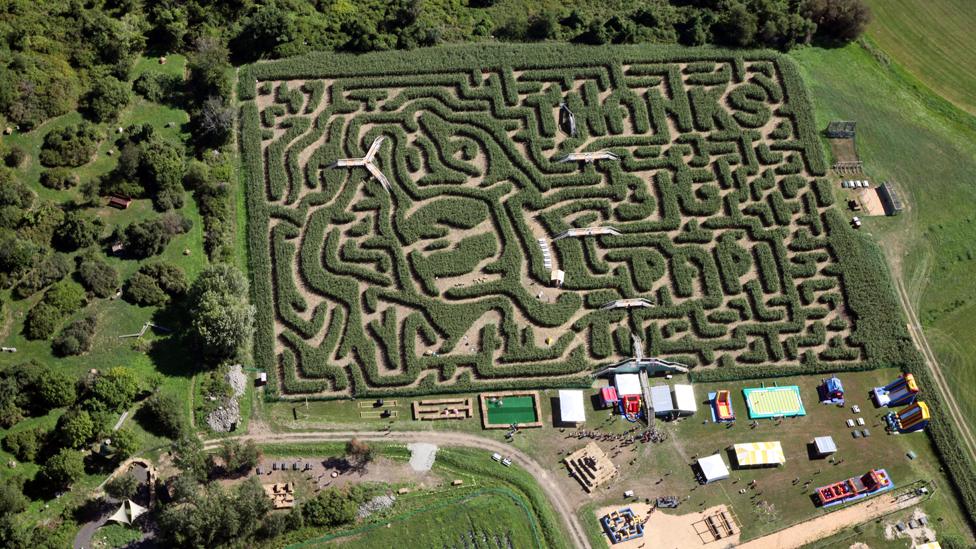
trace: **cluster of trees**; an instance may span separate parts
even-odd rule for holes
[[[186,161],[183,147],[179,144],[165,139],[157,133],[150,124],[127,127],[126,136],[115,142],[120,152],[118,162],[114,170],[101,179],[97,184],[99,193],[105,195],[117,195],[134,198],[151,198],[157,210],[162,211],[182,208],[184,192],[182,184]]]

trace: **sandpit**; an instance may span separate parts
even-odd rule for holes
[[[721,539],[721,543],[716,544],[710,536],[699,535],[700,527],[696,528],[708,516],[728,511],[727,505],[720,505],[711,507],[699,512],[674,516],[661,511],[651,511],[651,506],[644,503],[622,503],[617,505],[604,507],[597,510],[597,519],[613,511],[628,507],[633,511],[636,517],[647,519],[644,525],[644,537],[611,545],[608,538],[604,536],[607,546],[616,549],[637,549],[641,548],[678,549],[712,546],[734,546],[738,544],[739,533]]]

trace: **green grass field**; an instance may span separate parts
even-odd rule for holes
[[[875,18],[868,30],[868,35],[893,58],[935,91],[971,113],[976,114],[976,35],[972,32],[976,24],[976,13],[970,0],[868,0]]]
[[[869,218],[864,227],[879,240],[895,270],[906,283],[926,332],[967,415],[976,414],[976,341],[968,321],[976,311],[976,287],[970,280],[976,265],[976,213],[971,209],[976,197],[976,119],[928,92],[898,66],[883,66],[862,46],[852,45],[837,50],[803,49],[792,54],[799,63],[814,102],[818,128],[837,118],[858,120],[858,146],[869,175],[877,180],[895,180],[907,204],[907,211],[896,218]]]

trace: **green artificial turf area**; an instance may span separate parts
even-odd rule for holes
[[[976,10],[971,0],[868,0],[875,18],[868,28],[868,35],[896,61],[922,80],[925,84],[970,113],[976,114],[976,35],[972,32],[976,24]]]
[[[488,403],[487,415],[490,424],[499,424],[530,423],[538,420],[534,406],[534,399],[530,396],[508,396],[501,400]]]
[[[900,216],[888,218],[866,218],[865,228],[878,239],[894,269],[894,275],[904,281],[924,328],[966,416],[976,414],[976,341],[970,321],[976,309],[976,285],[972,284],[972,274],[976,268],[976,215],[972,206],[976,200],[976,119],[929,92],[900,67],[883,65],[863,46],[851,45],[837,50],[801,49],[791,55],[798,61],[814,102],[818,127],[823,128],[832,119],[858,120],[858,147],[868,175],[878,181],[889,179],[895,181],[906,203],[906,211]]]

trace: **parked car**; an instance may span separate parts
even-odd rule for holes
[[[493,453],[491,457],[492,460],[497,461],[501,461],[502,457],[501,455],[497,453]]]
[[[506,457],[501,461],[502,465],[506,466],[507,467],[511,466],[512,462],[512,460],[511,459]]]

